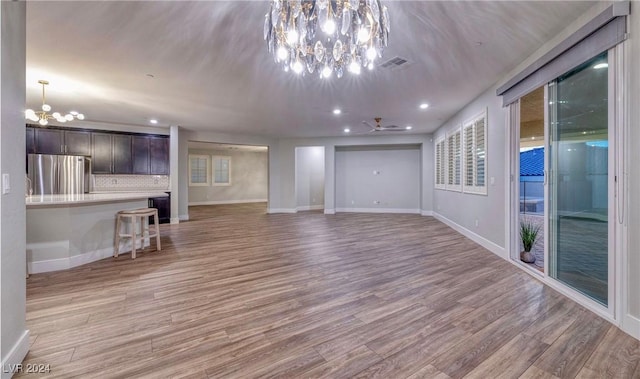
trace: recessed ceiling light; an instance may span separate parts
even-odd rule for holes
[[[426,109],[430,106],[427,103],[423,103],[419,105],[419,108],[422,109]]]
[[[405,129],[407,130],[411,130],[412,128],[412,126],[408,125],[410,126],[406,126]]]
[[[158,122],[159,121],[155,119],[151,119],[148,121],[152,124],[157,124]]]
[[[594,65],[593,68],[596,69],[608,68],[608,63],[601,63]]]
[[[337,108],[333,110],[333,114],[336,115],[337,115],[341,114],[341,110]]]
[[[350,129],[349,128],[345,128],[344,131],[345,133],[349,133],[350,131]]]

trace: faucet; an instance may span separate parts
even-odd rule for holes
[[[28,176],[25,176],[26,181],[25,184],[25,196],[31,196],[33,193],[32,181],[31,180]]]

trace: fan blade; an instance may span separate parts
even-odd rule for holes
[[[377,129],[376,128],[366,121],[362,121],[362,123],[368,126],[373,130]]]
[[[399,129],[400,127],[396,125],[388,125],[381,128],[385,129]]]

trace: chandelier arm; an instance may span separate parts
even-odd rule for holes
[[[46,104],[45,89],[45,85],[46,84],[42,83],[42,105],[44,106]]]

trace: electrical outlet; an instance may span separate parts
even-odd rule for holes
[[[378,200],[374,200],[373,203],[377,205],[379,205],[381,202]]]

